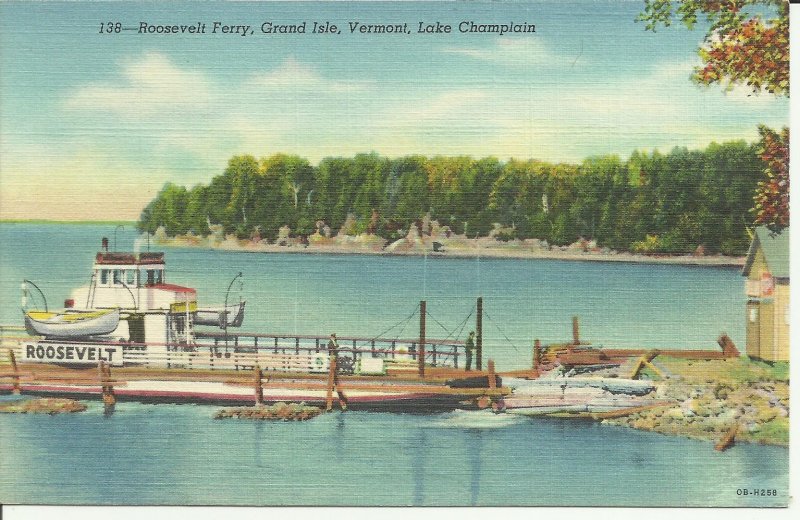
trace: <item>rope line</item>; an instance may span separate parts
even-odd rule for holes
[[[466,326],[467,322],[472,315],[474,308],[470,313],[465,319],[462,323],[460,328],[455,338],[456,339],[457,339],[462,336],[461,335],[463,331]]]
[[[512,341],[510,339],[500,328],[497,324],[488,314],[484,309],[484,314],[495,326],[495,327],[503,336],[517,353],[519,353],[519,351]]]
[[[398,340],[404,331],[411,319],[412,318],[416,315],[416,312],[410,316],[405,320],[404,320],[402,329],[398,332],[397,336],[395,336],[394,340]]]
[[[452,333],[440,322],[426,309],[426,315],[430,317],[446,332]]]
[[[448,332],[446,328],[445,330],[449,334],[441,341],[447,341],[455,332],[456,336],[453,339],[457,339],[474,311],[474,307],[462,322],[460,325],[460,329],[456,334],[456,330],[459,326],[458,324],[453,330]],[[435,319],[432,315],[431,318]],[[426,313],[429,314],[431,313]]]
[[[406,318],[396,323],[387,329],[370,339],[374,341],[381,338],[390,331],[396,327],[400,326],[401,324],[404,325],[403,330],[409,321],[416,315],[419,307],[415,306],[413,312]],[[399,339],[399,335],[395,338],[395,339]]]

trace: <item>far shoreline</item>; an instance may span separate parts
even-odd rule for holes
[[[418,257],[468,259],[477,258],[519,260],[548,260],[685,266],[727,268],[743,268],[745,256],[642,254],[620,251],[580,249],[576,247],[577,243],[570,246],[551,246],[531,245],[537,240],[513,240],[503,242],[490,237],[470,238],[455,235],[451,238],[426,236],[406,239],[402,247],[392,249],[377,241],[374,235],[365,235],[325,238],[315,235],[308,245],[301,244],[295,239],[288,239],[284,245],[235,238],[229,235],[224,238],[211,235],[205,237],[190,235],[170,236],[157,232],[151,238],[151,244],[171,248],[186,248],[249,253],[327,255],[355,255],[401,257]],[[102,221],[31,219],[0,219],[0,224],[12,225],[23,224],[62,225],[122,225],[136,227],[136,221]],[[433,241],[442,242],[443,251],[434,251]]]
[[[295,244],[278,245],[239,239],[229,236],[222,240],[213,241],[206,237],[184,236],[170,237],[152,237],[151,244],[173,248],[183,248],[248,253],[326,255],[354,255],[400,257],[418,257],[466,259],[479,258],[517,260],[547,260],[689,266],[693,267],[742,268],[746,258],[720,255],[697,256],[693,255],[647,255],[624,252],[581,251],[564,247],[552,246],[548,249],[527,247],[522,241],[501,242],[486,238],[472,239],[459,239],[459,245],[468,242],[473,247],[448,247],[447,239],[440,239],[444,246],[441,251],[434,251],[432,246],[426,247],[425,242],[432,242],[431,237],[427,237],[414,247],[404,250],[359,246],[355,239],[345,243],[311,244],[307,245]]]

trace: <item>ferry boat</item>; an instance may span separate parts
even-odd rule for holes
[[[168,282],[163,252],[109,252],[104,239],[102,250],[96,254],[89,284],[72,291],[62,311],[38,310],[29,310],[24,314],[32,336],[18,339],[12,356],[35,375],[30,381],[17,382],[17,390],[31,394],[69,396],[106,395],[109,387],[86,381],[87,376],[70,368],[114,367],[114,395],[122,398],[184,402],[248,403],[253,401],[253,373],[270,374],[258,378],[258,399],[262,402],[295,401],[330,406],[333,388],[346,403],[367,409],[422,411],[471,407],[482,395],[497,397],[508,393],[507,388],[451,388],[447,382],[458,368],[458,350],[465,348],[462,342],[427,338],[429,369],[440,371],[431,381],[417,376],[420,366],[414,354],[417,339],[340,337],[334,350],[329,350],[327,336],[315,336],[230,332],[227,327],[242,325],[244,302],[216,307],[200,308],[196,289]],[[0,380],[0,393],[14,388]],[[205,324],[211,328],[204,330],[195,326]],[[263,378],[270,384],[262,389]]]
[[[101,251],[96,254],[89,284],[73,290],[62,311],[26,310],[24,316],[27,332],[41,339],[29,341],[22,351],[22,361],[68,363],[96,362],[106,356],[113,362],[122,363],[122,347],[129,346],[138,350],[161,351],[176,347],[191,347],[194,343],[194,327],[196,319],[201,324],[224,328],[240,326],[244,317],[244,301],[228,307],[199,308],[197,301],[197,292],[194,288],[168,283],[164,256],[164,252],[109,252],[104,238]],[[84,348],[85,356],[77,357],[75,346]]]

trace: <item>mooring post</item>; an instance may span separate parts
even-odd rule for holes
[[[332,410],[333,400],[333,392],[336,381],[335,382],[336,364],[336,359],[337,357],[335,351],[334,351],[329,354],[329,370],[327,386],[326,403],[326,412],[330,412]]]
[[[476,320],[476,341],[475,345],[476,353],[476,368],[478,371],[482,370],[482,327],[483,305],[483,301],[482,297],[477,297]]]
[[[257,407],[263,405],[263,391],[262,380],[263,374],[260,367],[257,363],[254,368],[254,379],[255,399],[255,403]]]
[[[104,381],[105,377],[103,365],[103,361],[102,360],[98,360],[98,377],[100,382],[101,390],[101,391],[104,397],[106,388]]]
[[[539,376],[538,368],[541,360],[541,344],[539,339],[535,339],[533,348],[532,371],[531,376],[535,378]]]
[[[21,393],[20,382],[20,377],[15,357],[14,351],[9,348],[8,353],[13,373],[13,388],[12,392],[14,395],[18,395]]]
[[[730,338],[726,333],[722,333],[722,334],[717,341],[721,348],[724,358],[735,357],[739,357],[740,353],[733,342]]]
[[[496,383],[496,378],[494,361],[491,359],[489,359],[487,364],[488,376],[488,388],[491,390],[495,390],[497,386]]]
[[[572,319],[573,341],[573,345],[580,345],[579,326],[579,320],[578,316],[573,316]]]
[[[339,405],[342,412],[347,411],[348,401],[344,392],[339,383],[338,374],[335,377],[335,388],[337,393]]]
[[[715,446],[715,451],[724,451],[730,447],[735,443],[735,438],[738,432],[739,426],[737,421],[731,427],[725,435],[720,440]]]
[[[426,331],[426,301],[420,301],[420,338],[418,352],[418,366],[419,378],[425,378],[425,353]]]
[[[106,363],[102,360],[98,362],[98,368],[101,385],[102,399],[104,404],[107,409],[114,406],[116,402],[116,399],[114,394],[113,385],[110,380],[111,376],[110,364]]]

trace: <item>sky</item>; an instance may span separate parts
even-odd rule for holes
[[[714,141],[757,140],[757,124],[779,127],[789,125],[789,99],[737,89],[698,86],[689,80],[693,66],[700,63],[695,51],[705,32],[702,26],[690,31],[679,25],[653,33],[634,21],[643,1],[554,1],[504,2],[159,3],[139,2],[0,2],[0,219],[134,220],[167,181],[192,187],[222,173],[232,155],[298,154],[316,164],[321,158],[375,152],[392,158],[411,154],[488,156],[576,163],[591,155],[616,154],[624,158],[636,150],[669,150],[678,145],[698,149]],[[457,26],[461,22],[536,24],[535,34],[461,34]],[[408,23],[411,34],[350,34],[349,23]],[[141,22],[156,25],[206,25],[206,34],[138,34]],[[262,34],[261,23],[295,24],[307,21],[306,34]],[[229,25],[251,25],[252,35],[211,34],[214,21]],[[418,34],[418,23],[451,24],[451,34]],[[313,21],[336,23],[342,34],[310,34]],[[101,35],[101,23],[118,22],[135,30]]]

